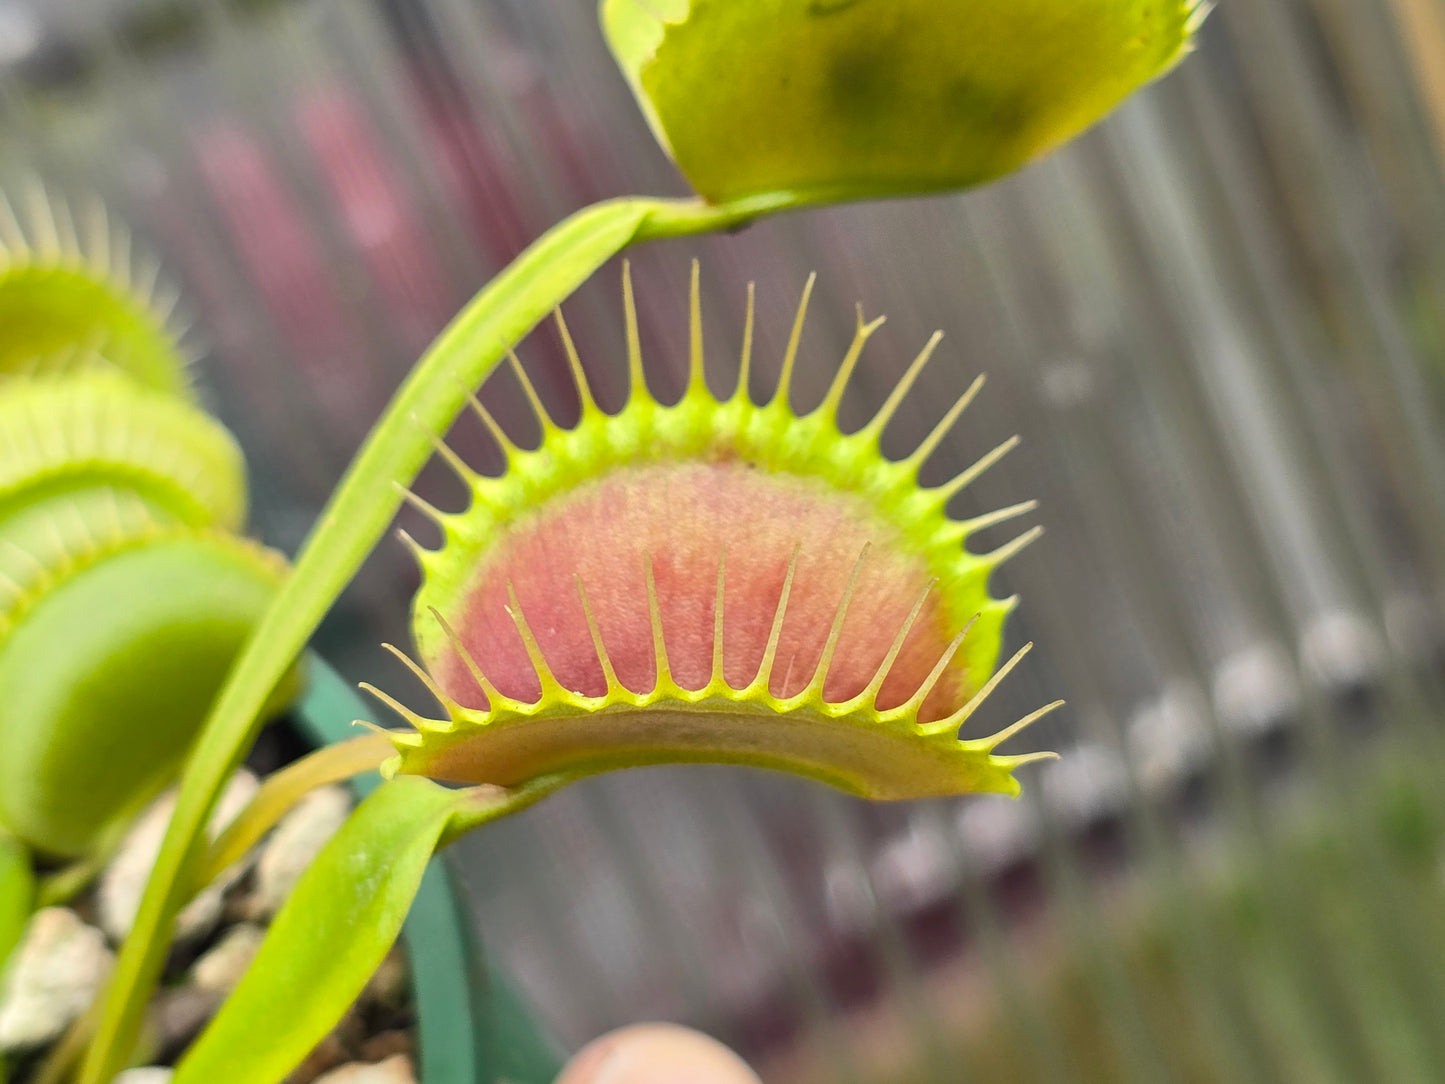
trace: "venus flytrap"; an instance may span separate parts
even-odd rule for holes
[[[878,439],[938,345],[932,338],[870,421],[853,434],[838,429],[836,409],[879,321],[862,321],[821,406],[800,417],[788,401],[807,305],[800,306],[775,394],[761,407],[748,398],[749,344],[735,393],[720,401],[707,389],[696,264],[690,309],[691,379],[680,402],[664,405],[648,393],[629,281],[624,274],[632,394],[615,416],[597,407],[564,322],[558,321],[583,407],[579,424],[564,430],[546,413],[519,361],[516,372],[539,414],[543,443],[524,452],[476,399],[469,401],[508,455],[503,475],[480,477],[440,440],[434,446],[472,491],[468,509],[448,516],[413,498],[437,522],[445,542],[435,551],[410,543],[425,571],[412,622],[422,664],[400,655],[445,711],[430,719],[378,689],[371,691],[412,725],[314,753],[284,773],[228,840],[218,840],[203,865],[218,870],[263,830],[306,783],[378,764],[389,779],[318,858],[282,911],[248,977],[178,1067],[175,1084],[258,1084],[281,1079],[336,1024],[397,935],[426,859],[445,840],[599,772],[660,763],[728,763],[786,770],[877,800],[1019,790],[1012,770],[1051,753],[1002,754],[997,747],[1060,703],[1049,704],[996,734],[960,737],[959,730],[1028,649],[996,668],[1002,623],[1016,601],[988,595],[989,573],[1038,535],[1035,528],[982,555],[961,548],[970,532],[1032,511],[1029,501],[963,522],[946,515],[947,501],[1014,445],[1010,440],[938,487],[921,488],[918,471],[980,391],[974,380],[909,456],[894,462],[881,454]],[[743,341],[752,343],[751,301]],[[470,785],[452,791],[429,779]]]
[[[232,436],[216,421],[182,400],[138,386],[118,370],[35,376],[6,385],[0,396],[0,601],[0,615],[32,581],[96,546],[98,538],[139,536],[168,525],[236,531],[244,523],[247,498],[244,460]]]
[[[192,403],[185,359],[169,320],[175,297],[157,280],[156,265],[135,258],[126,235],[96,209],[78,225],[66,204],[33,189],[22,220],[0,195],[0,688],[0,973],[31,911],[69,899],[92,879],[136,812],[173,778],[240,643],[286,573],[280,556],[234,534],[244,523],[248,497],[244,461],[231,434]],[[290,677],[279,695],[295,692]]]
[[[916,482],[920,467],[980,390],[975,381],[909,458],[892,462],[879,451],[881,432],[938,343],[932,339],[874,418],[856,433],[841,433],[835,412],[876,322],[862,321],[828,394],[815,412],[799,417],[788,400],[807,301],[800,308],[777,390],[763,407],[749,399],[747,356],[734,394],[719,402],[707,388],[695,264],[689,385],[679,403],[662,406],[647,391],[630,289],[626,292],[632,395],[618,415],[601,412],[572,353],[583,418],[563,431],[536,402],[544,438],[536,451],[519,450],[476,401],[509,458],[501,477],[480,477],[443,446],[442,451],[473,495],[465,512],[435,516],[445,541],[438,551],[414,547],[425,577],[415,602],[414,634],[424,666],[410,665],[446,710],[443,719],[428,719],[386,697],[414,729],[391,736],[397,751],[382,771],[515,788],[547,775],[569,779],[646,763],[705,761],[781,768],[878,800],[981,791],[1018,791],[1010,769],[1026,759],[992,754],[1004,735],[959,742],[957,732],[992,685],[1003,619],[1016,602],[987,594],[988,574],[1038,533],[1031,530],[991,553],[975,555],[961,548],[971,530],[1033,510],[1029,501],[968,523],[949,519],[944,506],[976,470],[927,491]]]
[[[697,376],[681,405],[666,408],[646,397],[634,332],[629,346],[635,396],[617,419],[590,412],[570,435],[542,420],[561,473],[514,449],[503,480],[473,479],[474,507],[459,518],[441,517],[447,544],[430,557],[417,634],[426,676],[444,712],[437,720],[398,706],[415,729],[393,735],[395,773],[303,879],[242,989],[179,1069],[178,1084],[274,1082],[339,1015],[397,928],[425,856],[457,830],[528,804],[555,787],[593,771],[668,760],[719,760],[788,768],[876,797],[1014,789],[1014,759],[993,751],[1013,730],[960,742],[955,732],[993,683],[1003,602],[986,595],[988,571],[1017,547],[975,557],[961,550],[967,534],[1006,513],[967,525],[948,520],[943,504],[970,471],[941,492],[918,489],[916,471],[946,430],[928,436],[912,459],[893,464],[876,452],[877,431],[840,434],[829,410],[798,418],[782,395],[766,407],[711,400]],[[609,40],[652,125],[702,199],[620,198],[579,211],[540,238],[469,303],[418,363],[358,452],[277,595],[243,647],[187,767],[174,816],[80,1075],[83,1084],[106,1084],[125,1063],[166,953],[168,928],[207,859],[200,835],[221,785],[249,747],[262,706],[389,523],[410,484],[445,433],[507,351],[610,257],[638,242],[736,227],[768,214],[825,202],[961,188],[1002,174],[1073,135],[1184,53],[1203,6],[1187,0],[606,0],[601,11]],[[679,507],[701,525],[716,502],[739,510],[728,532],[689,543],[667,529],[667,512]],[[569,540],[545,584],[526,577],[551,533]],[[302,975],[288,960],[315,961],[304,1013],[277,1013]],[[860,631],[855,599],[874,606],[887,594],[891,608],[875,630]],[[637,537],[625,541],[597,524],[624,507]],[[430,772],[483,786],[479,792],[447,790],[407,772]],[[327,778],[362,747],[321,755],[315,775]],[[339,912],[377,900],[358,924]],[[259,1029],[274,1050],[252,1060]],[[807,528],[788,540],[790,510]],[[701,371],[700,334],[694,334],[694,374]],[[836,393],[858,356],[850,350]],[[785,369],[796,363],[798,324]],[[253,834],[273,814],[251,817]]]
[[[190,395],[188,356],[180,345],[181,329],[174,321],[178,295],[159,278],[159,263],[136,256],[126,227],[112,221],[102,204],[93,200],[79,212],[33,183],[26,188],[19,212],[11,201],[0,196],[0,344],[0,382],[9,377],[97,369],[119,370],[146,387],[172,394]]]
[[[0,689],[0,824],[41,855],[91,864],[135,812],[173,776],[235,651],[284,576],[281,557],[231,533],[244,524],[247,500],[244,461],[226,429],[187,401],[140,385],[119,367],[104,367],[27,375],[0,384]],[[83,274],[49,282],[58,297]],[[58,326],[41,338],[47,347],[58,340]]]

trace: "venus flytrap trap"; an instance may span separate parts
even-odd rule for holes
[[[394,936],[427,855],[458,832],[526,805],[580,776],[633,764],[704,760],[781,767],[879,798],[1017,788],[1011,772],[1023,758],[994,752],[1017,729],[960,741],[957,729],[1017,657],[996,674],[1000,623],[1011,603],[987,595],[987,574],[1031,535],[990,555],[964,551],[969,532],[1027,509],[1021,505],[967,524],[947,519],[945,501],[1001,451],[939,490],[919,489],[916,473],[971,396],[904,462],[882,458],[876,440],[907,384],[860,433],[841,434],[833,412],[872,325],[862,325],[824,408],[799,418],[786,399],[801,321],[790,346],[780,393],[766,407],[707,394],[695,318],[692,383],[680,404],[664,407],[648,397],[631,322],[632,400],[615,418],[588,407],[577,429],[561,432],[543,413],[545,452],[508,449],[508,473],[480,480],[439,441],[508,350],[610,258],[636,242],[736,227],[771,213],[827,202],[955,189],[999,176],[1075,134],[1182,56],[1205,9],[1191,0],[604,0],[601,13],[609,41],[655,131],[701,199],[617,198],[579,211],[540,238],[465,307],[417,364],[359,450],[284,583],[242,649],[187,766],[174,815],[131,935],[123,948],[79,1079],[107,1084],[127,1060],[166,953],[168,928],[205,868],[225,857],[199,843],[217,794],[253,739],[263,705],[396,513],[407,485],[437,452],[473,485],[473,508],[440,520],[447,536],[440,551],[419,554],[428,580],[418,602],[418,673],[434,690],[444,717],[435,720],[394,703],[414,728],[393,734],[392,774],[306,874],[242,985],[178,1070],[178,1084],[271,1084],[340,1016]],[[378,737],[321,753],[254,808],[239,836],[253,839],[304,786],[382,759]],[[475,785],[459,792],[413,776],[417,771]]]
[[[562,430],[546,412],[517,364],[545,435],[537,450],[521,451],[475,399],[471,404],[502,443],[509,464],[501,477],[480,477],[443,444],[438,448],[472,493],[469,509],[449,516],[419,502],[445,538],[438,551],[414,546],[425,579],[415,601],[414,634],[423,665],[410,664],[446,712],[431,720],[379,692],[414,728],[392,736],[397,752],[382,771],[510,787],[644,764],[706,761],[785,769],[879,800],[982,791],[1017,792],[1010,768],[1031,758],[993,755],[1004,734],[960,742],[957,730],[1022,653],[993,678],[1003,620],[1016,601],[988,596],[988,574],[1038,533],[1029,531],[991,553],[974,555],[961,548],[971,531],[1033,510],[1030,501],[966,522],[947,518],[947,501],[1013,444],[1009,442],[941,486],[920,489],[917,472],[980,390],[976,380],[909,458],[896,462],[881,455],[878,438],[939,341],[932,339],[870,422],[850,435],[838,429],[837,408],[867,340],[881,322],[862,321],[827,395],[817,410],[799,417],[788,400],[808,300],[800,306],[776,391],[763,407],[749,399],[747,353],[734,394],[721,402],[707,389],[696,264],[693,268],[690,381],[680,402],[663,406],[648,393],[630,288],[625,292],[632,396],[615,416],[597,407],[574,349],[569,351],[583,415],[576,428]]]
[[[281,556],[235,534],[244,524],[248,497],[244,460],[231,434],[192,403],[185,356],[170,322],[175,297],[96,205],[78,228],[68,206],[35,188],[25,202],[24,224],[0,195],[0,565],[0,976],[32,912],[68,899],[87,885],[138,811],[173,778],[238,647],[286,575]],[[294,673],[281,682],[273,708],[297,689]]]
[[[53,197],[37,184],[28,185],[19,214],[11,201],[0,197],[0,328],[0,378],[93,369],[116,369],[147,387],[173,394],[190,395],[188,356],[180,344],[182,328],[174,322],[179,294],[161,281],[159,262],[136,257],[127,228],[112,221],[101,203],[92,200],[78,215],[65,201]]]
[[[43,856],[85,861],[94,857],[173,774],[239,644],[282,580],[286,567],[278,555],[230,533],[243,526],[247,500],[244,461],[228,431],[185,400],[140,386],[117,367],[27,376],[0,385],[0,689],[0,824]]]
[[[34,577],[94,546],[97,537],[126,537],[168,525],[238,530],[244,523],[247,499],[244,460],[232,436],[214,419],[167,394],[146,390],[113,370],[36,377],[9,385],[0,399],[0,532],[0,614]]]

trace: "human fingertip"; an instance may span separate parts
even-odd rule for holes
[[[760,1084],[759,1079],[741,1058],[719,1042],[697,1031],[671,1024],[643,1024],[628,1027],[604,1036],[583,1048],[566,1067],[555,1084]]]

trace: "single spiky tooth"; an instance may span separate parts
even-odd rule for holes
[[[990,568],[997,568],[1011,559],[1043,535],[1043,527],[1039,525],[1032,528],[992,551],[982,556],[983,563]]]
[[[947,537],[962,541],[977,532],[1012,520],[1036,510],[1038,506],[1036,499],[1005,507],[964,520],[954,521],[945,533]]]
[[[910,717],[917,718],[923,707],[962,646],[977,619],[976,615],[949,643],[933,668],[905,703],[899,707],[891,710],[888,714],[894,717]]]
[[[841,400],[866,343],[873,333],[886,322],[886,316],[880,316],[870,322],[865,322],[862,305],[856,307],[856,330],[853,338],[836,375],[817,411],[837,424],[837,416]]]
[[[1189,11],[1185,26],[1186,35],[1191,36],[1197,32],[1214,7],[1212,0],[1189,0]],[[1189,46],[1192,51],[1193,45],[1192,41]]]
[[[93,197],[86,202],[85,211],[89,244],[86,247],[87,262],[92,272],[104,276],[109,275],[111,268],[111,226],[104,204]]]
[[[700,293],[700,262],[695,258],[691,265],[691,273],[689,295],[689,363],[688,392],[706,391],[706,380]]]
[[[393,482],[394,487],[405,503],[420,513],[445,531],[449,516],[435,507],[408,487],[398,482]]]
[[[927,601],[939,582],[935,577],[925,587],[908,613],[869,683],[853,698],[838,705],[839,710],[855,710],[867,703],[877,710],[879,693]]]
[[[363,728],[371,732],[385,737],[392,742],[401,742],[419,748],[423,740],[415,731],[391,729],[382,726],[370,720],[356,719],[351,722],[351,726]]]
[[[515,626],[534,671],[539,688],[538,699],[554,695],[561,689],[524,615],[512,584],[508,582],[506,586],[509,600],[507,611]]]
[[[580,419],[585,422],[602,413],[592,392],[578,352],[560,307],[554,310],[554,321],[566,355],[580,405]]]
[[[180,305],[182,294],[178,287],[170,284],[160,284],[155,288],[152,298],[153,309],[160,318],[168,323],[172,321]]]
[[[740,352],[739,375],[733,399],[743,402],[748,402],[750,393],[749,384],[750,380],[755,322],[755,298],[756,292],[755,283],[750,281],[747,286],[745,317],[742,344]]]
[[[508,473],[492,485],[486,504],[449,517],[444,545],[424,557],[415,628],[419,661],[446,698],[454,728],[417,748],[399,748],[398,770],[463,782],[516,786],[545,775],[563,778],[640,763],[706,760],[789,768],[876,798],[1017,788],[991,757],[919,730],[933,720],[958,719],[993,672],[1006,604],[987,595],[987,560],[951,544],[960,534],[1023,513],[1023,504],[957,525],[916,481],[917,468],[978,390],[976,384],[913,459],[890,461],[878,449],[878,435],[937,344],[935,335],[866,429],[844,435],[835,421],[840,399],[878,322],[857,317],[856,332],[814,420],[800,420],[789,402],[812,280],[796,312],[775,395],[761,407],[747,395],[755,310],[750,290],[738,391],[721,403],[707,391],[699,271],[693,270],[688,309],[688,389],[677,406],[661,406],[647,392],[630,271],[624,267],[623,286],[631,395],[617,416],[596,410],[565,324],[559,321],[583,407],[575,430],[545,432],[540,450],[509,456]]]
[[[132,290],[134,279],[134,269],[132,261],[133,236],[125,222],[117,222],[112,246],[113,256],[113,273],[115,281],[126,291]]]
[[[655,681],[654,688],[659,690],[676,688],[669,664],[651,555],[644,549],[643,558],[649,624],[653,642],[654,652]]]
[[[801,544],[794,547],[781,588],[763,654],[751,687],[760,690],[771,691],[773,671],[786,613],[796,573]]]
[[[483,405],[478,396],[467,388],[467,402],[472,411],[482,422],[499,447],[505,458],[510,461],[520,454],[520,449],[500,425],[488,409]]]
[[[0,190],[0,244],[3,244],[7,261],[23,260],[29,253],[31,246],[20,225],[11,200],[4,192]]]
[[[829,670],[858,581],[862,566],[871,548],[871,543],[865,543],[855,565],[838,605],[837,611],[812,678],[804,692],[798,695],[824,696],[825,685]]]
[[[1028,642],[1021,648],[987,680],[969,701],[956,711],[942,719],[932,722],[919,724],[920,732],[931,735],[952,732],[956,733],[961,727],[1033,648],[1033,642]]]
[[[882,433],[936,350],[943,337],[942,331],[935,331],[923,348],[915,358],[874,416],[860,432],[875,442],[881,438]]]
[[[438,610],[432,607],[429,611],[437,624],[448,639],[456,656],[465,666],[468,674],[486,699],[488,707],[498,709],[513,705],[520,705],[520,701],[514,701],[499,691],[487,677],[465,644]]]
[[[1011,773],[1019,767],[1032,763],[1060,759],[1060,755],[1055,751],[1036,751],[1026,754],[1006,755],[992,754],[989,758],[992,764]]]
[[[64,255],[53,209],[53,202],[37,179],[32,178],[25,188],[26,208],[35,238],[35,249],[42,258],[54,260]]]
[[[414,711],[387,693],[368,682],[362,682],[357,685],[361,690],[378,700],[396,714],[407,721],[414,728],[420,732],[429,728],[429,721],[425,717]]]
[[[428,437],[434,451],[447,465],[461,482],[471,490],[475,490],[481,481],[481,476],[469,466],[443,438],[428,431]],[[414,424],[421,425],[414,414],[411,419]]]
[[[606,695],[611,696],[616,695],[622,688],[614,669],[580,576],[574,576],[574,581],[584,616],[606,684]]]
[[[1043,718],[1065,705],[1065,701],[1060,698],[1032,712],[987,738],[963,743],[966,747],[991,753],[997,747]]]
[[[545,439],[559,428],[543,403],[535,387],[515,351],[509,350],[506,355],[509,364],[522,389]]]
[[[60,198],[56,198],[51,201],[52,205],[59,250],[68,254],[73,258],[83,258],[83,251],[76,231],[73,217],[68,202]]]
[[[159,261],[152,257],[147,256],[141,258],[140,265],[134,280],[133,285],[137,295],[143,299],[148,307],[153,306],[160,281],[161,267]]]
[[[709,681],[709,687],[726,687],[724,659],[724,626],[726,570],[726,548],[725,543],[719,550],[714,607],[713,653]]]
[[[641,349],[638,319],[629,260],[623,259],[622,270],[626,344],[628,362],[629,394],[629,403],[647,399],[649,394],[645,374]]]
[[[791,387],[807,311],[817,276],[815,272],[810,274],[805,284],[790,333],[773,401],[790,410]]]
[[[434,682],[431,676],[406,653],[390,643],[384,643],[380,646],[405,666],[423,685],[450,717],[454,717],[461,706]]]
[[[940,507],[944,505],[955,495],[969,485],[1004,457],[1019,444],[1020,438],[1016,435],[1007,439],[948,481],[928,492],[935,494]]]
[[[426,569],[428,558],[436,552],[421,545],[410,533],[403,529],[398,529],[395,536],[410,552],[420,568]]]
[[[952,429],[964,412],[977,396],[985,381],[984,375],[980,374],[963,394],[958,398],[950,409],[905,461],[916,472],[921,469],[923,464]]]

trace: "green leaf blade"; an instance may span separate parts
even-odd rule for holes
[[[471,799],[469,792],[448,790],[421,778],[404,778],[385,784],[364,801],[316,859],[274,921],[256,959],[222,1009],[178,1066],[175,1084],[274,1084],[302,1061],[354,1001],[396,939],[426,867],[454,813]]]

